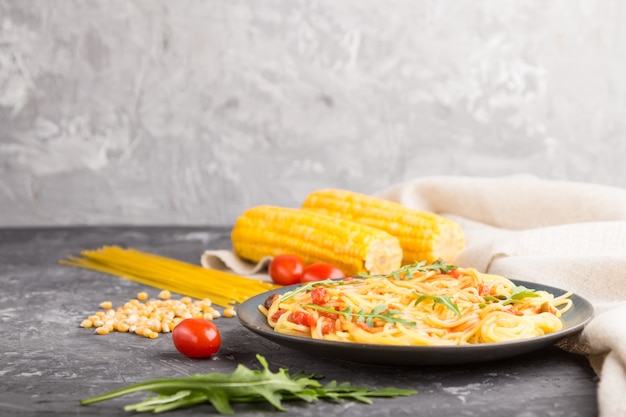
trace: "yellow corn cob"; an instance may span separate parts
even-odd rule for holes
[[[294,254],[300,256],[306,263],[323,262],[332,264],[340,268],[348,275],[356,275],[361,272],[372,274],[384,274],[392,272],[401,266],[402,252],[398,239],[381,230],[358,223],[306,210],[269,206],[259,206],[246,210],[236,221],[231,235],[234,250],[239,256],[256,263],[266,256],[276,256],[282,254]]]
[[[401,204],[366,195],[344,190],[329,189],[310,192],[301,208],[308,209],[354,221],[384,230],[398,238],[403,250],[403,264],[413,263],[417,261],[426,261],[431,262],[441,259],[452,262],[464,248],[465,240],[461,227],[455,222],[434,213],[407,208]]]

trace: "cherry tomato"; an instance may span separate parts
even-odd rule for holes
[[[221,343],[221,336],[219,330],[212,321],[201,319],[188,318],[182,321],[175,327],[172,333],[172,339],[175,346],[179,352],[188,357],[193,358],[207,358],[213,355],[219,350]]]
[[[277,284],[282,285],[290,285],[299,283],[305,266],[305,262],[301,258],[296,255],[288,254],[282,254],[273,258],[268,268],[268,271],[272,280]]]
[[[299,282],[310,282],[328,279],[345,278],[345,273],[339,268],[333,265],[325,263],[315,263],[305,267]]]

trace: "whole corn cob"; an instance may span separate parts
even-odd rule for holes
[[[354,221],[384,230],[398,238],[403,250],[403,264],[409,264],[418,261],[426,261],[431,262],[441,259],[452,262],[465,247],[465,238],[460,226],[455,222],[434,213],[407,208],[401,204],[366,195],[344,190],[329,189],[315,191],[309,194],[303,203],[302,208]]]
[[[340,268],[348,275],[356,275],[362,272],[370,274],[384,274],[392,272],[401,266],[402,252],[398,239],[384,231],[366,225],[308,210],[270,206],[257,206],[246,211],[236,220],[231,236],[235,253],[245,259],[256,262],[267,256],[275,256],[288,253],[300,256],[306,263],[323,262],[332,264]]]

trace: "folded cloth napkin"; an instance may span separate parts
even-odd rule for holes
[[[594,304],[596,315],[579,336],[560,347],[586,356],[599,376],[598,400],[601,417],[626,416],[626,289],[626,190],[593,184],[540,179],[533,176],[521,175],[495,178],[445,176],[420,178],[392,186],[377,193],[378,197],[398,202],[408,207],[439,213],[460,223],[466,236],[466,248],[454,262],[457,266],[474,267],[480,271],[504,276],[508,278],[540,283],[572,291]],[[228,251],[206,251],[201,258],[203,266],[230,270],[246,275],[255,274],[262,277],[267,261],[251,266]]]
[[[409,207],[436,212],[460,223],[466,236],[468,246],[453,263],[509,278],[541,283],[569,290],[589,300],[594,306],[595,316],[578,337],[562,347],[567,350],[586,355],[599,377],[598,397],[600,417],[626,416],[626,292],[626,190],[593,184],[547,180],[531,176],[514,176],[498,178],[444,177],[425,177],[399,184],[377,193],[377,196],[397,202]]]

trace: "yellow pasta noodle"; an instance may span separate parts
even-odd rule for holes
[[[550,293],[518,286],[504,277],[480,273],[472,268],[459,268],[440,261],[430,264],[422,262],[407,266],[393,274],[340,280],[326,280],[307,284],[280,296],[276,295],[258,308],[266,316],[268,324],[277,332],[324,340],[373,344],[429,346],[477,344],[517,340],[548,334],[562,329],[561,315],[572,306],[571,292],[557,297]]]
[[[114,275],[157,288],[163,289],[200,299],[209,298],[214,304],[225,307],[235,303],[240,303],[255,295],[279,287],[268,282],[244,277],[221,271],[207,269],[200,266],[161,256],[147,253],[131,248],[127,249],[117,246],[105,246],[96,250],[82,251],[80,257],[71,256],[67,259],[59,261],[63,265],[86,268]]]

